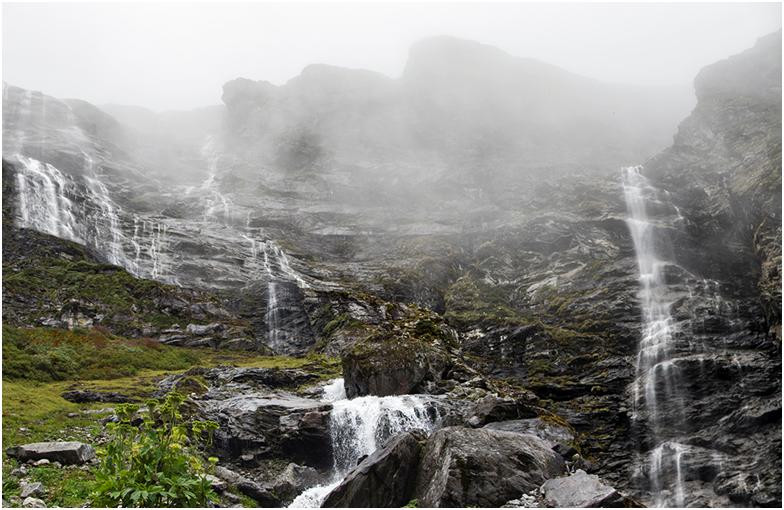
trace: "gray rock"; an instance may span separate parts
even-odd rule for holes
[[[546,481],[541,488],[547,506],[560,508],[567,507],[587,508],[604,507],[629,507],[642,506],[617,492],[614,488],[605,484],[595,475],[590,475],[582,470],[578,470],[569,476],[556,478]]]
[[[205,477],[210,483],[212,489],[219,493],[221,493],[228,488],[228,483],[220,478],[210,474],[205,475]]]
[[[565,426],[538,418],[501,421],[487,424],[485,428],[504,431],[535,435],[549,444],[551,448],[559,444],[566,444],[574,441],[574,434],[572,430]]]
[[[36,497],[44,495],[44,488],[42,484],[38,482],[34,482],[30,483],[26,482],[20,482],[20,498]]]
[[[410,432],[399,435],[391,440],[386,446],[367,457],[354,469],[344,479],[324,500],[321,507],[401,507],[411,500],[415,486],[417,469],[420,459],[420,453],[425,436],[418,432]]]
[[[90,460],[95,457],[95,452],[91,446],[80,442],[70,441],[72,442],[41,442],[12,447],[5,451],[8,455],[21,461],[36,460],[58,461],[62,464],[82,464]]]
[[[212,323],[206,325],[188,324],[186,327],[186,333],[193,335],[199,336],[203,336],[215,333],[220,331],[225,327],[220,323]]]
[[[548,479],[564,472],[565,466],[563,459],[551,449],[547,443],[535,436],[489,429],[472,429],[460,427],[448,427],[435,432],[429,439],[424,449],[415,492],[421,507],[464,507],[468,506],[497,507],[539,486]]]
[[[43,500],[32,497],[25,498],[22,503],[22,506],[26,508],[46,508],[47,506]]]
[[[289,463],[284,470],[280,473],[272,484],[272,488],[275,494],[285,502],[289,502],[305,489],[316,485],[320,482],[322,478],[318,471],[313,468],[307,466],[303,466],[293,463]]]
[[[215,467],[215,475],[219,478],[233,485],[241,492],[247,496],[252,498],[263,507],[277,507],[281,506],[280,500],[267,488],[237,473],[222,466]]]

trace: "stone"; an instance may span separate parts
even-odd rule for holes
[[[278,507],[282,505],[280,499],[267,488],[233,471],[222,466],[216,466],[215,471],[215,476],[235,486],[241,492],[247,496],[256,500],[258,504],[264,507]]]
[[[45,442],[33,443],[12,447],[5,451],[8,455],[22,461],[37,461],[42,460],[53,461],[57,461],[63,464],[82,464],[94,458],[95,452],[91,446],[80,442],[71,441],[69,442]]]
[[[411,500],[415,486],[417,469],[420,461],[420,454],[425,437],[422,433],[416,431],[401,434],[391,439],[384,447],[367,457],[353,470],[343,480],[326,498],[321,507],[401,507]]]
[[[38,482],[29,483],[25,482],[20,482],[20,497],[24,499],[30,497],[36,497],[44,495],[44,489],[42,484]]]
[[[482,428],[446,427],[435,432],[428,440],[424,449],[416,484],[415,496],[421,507],[497,507],[525,493],[538,487],[548,479],[563,473],[565,469],[564,460],[550,448],[548,444],[536,436]]]
[[[33,465],[36,466],[38,466],[49,465],[50,463],[49,459],[38,459],[40,460],[33,461]]]
[[[191,334],[189,335],[203,336],[215,333],[220,331],[224,328],[223,324],[219,323],[212,323],[207,325],[189,324],[186,327],[186,333]]]
[[[210,474],[206,474],[205,477],[210,483],[212,489],[219,493],[224,492],[228,487],[228,483],[220,478]]]
[[[590,475],[581,469],[568,476],[555,478],[547,481],[542,485],[541,490],[547,506],[559,508],[570,507],[575,508],[618,507],[640,507],[641,505],[617,492],[614,488],[605,484],[595,475]]]
[[[61,396],[66,400],[76,403],[104,402],[119,403],[125,403],[133,401],[130,397],[114,392],[103,392],[88,390],[72,390],[64,392]]]
[[[311,467],[303,466],[293,463],[289,463],[286,467],[276,478],[272,484],[272,491],[285,502],[290,502],[305,489],[316,485],[321,481],[322,477],[317,470]]]
[[[575,437],[574,432],[566,425],[538,417],[526,419],[500,421],[487,424],[485,428],[496,430],[501,430],[518,433],[535,435],[549,444],[551,448],[555,448],[560,444],[565,445],[574,441]],[[571,457],[561,453],[566,458]]]
[[[25,498],[22,503],[22,506],[26,508],[46,508],[47,506],[43,500],[32,497]]]

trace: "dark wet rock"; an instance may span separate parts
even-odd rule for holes
[[[537,412],[532,405],[537,401],[536,397],[531,394],[524,394],[514,397],[501,397],[495,394],[488,394],[469,406],[465,413],[467,424],[472,427],[481,427],[488,423],[507,420],[512,420],[522,418],[531,418],[537,415]]]
[[[46,460],[59,462],[64,465],[77,464],[82,464],[89,461],[95,457],[95,452],[91,446],[80,442],[70,441],[72,442],[45,442],[33,443],[12,447],[5,451],[8,455],[22,461],[26,461],[31,460],[35,461],[44,459]]]
[[[130,397],[114,392],[103,392],[88,390],[71,390],[64,392],[61,396],[66,400],[76,403],[102,402],[119,403],[124,403],[134,401]]]
[[[425,436],[418,432],[408,432],[392,438],[385,446],[361,461],[327,497],[321,507],[402,507],[411,500],[415,486],[418,466],[420,461],[420,454]]]
[[[223,480],[236,487],[238,491],[253,499],[262,507],[281,507],[281,502],[269,489],[242,475],[222,466],[215,467],[215,476]]]
[[[590,475],[580,469],[568,476],[550,479],[543,484],[541,488],[544,500],[549,507],[561,508],[570,507],[585,508],[608,507],[641,507],[642,505],[624,496],[608,485],[604,484],[597,475]]]
[[[307,488],[317,485],[322,480],[323,476],[315,469],[307,466],[303,466],[293,463],[289,463],[286,467],[275,479],[271,485],[272,490],[277,497],[285,504],[289,503],[299,494]]]
[[[421,506],[434,507],[499,506],[541,485],[545,480],[563,473],[565,466],[562,458],[551,449],[545,442],[534,436],[488,429],[470,429],[458,427],[447,427],[436,432],[429,438],[422,454],[422,461],[417,480],[416,496]]]
[[[318,468],[329,467],[332,457],[328,417],[331,406],[318,401],[306,399],[288,393],[258,394],[249,393],[223,399],[203,398],[197,401],[200,413],[207,418],[217,421],[220,427],[215,433],[214,448],[230,458],[248,457],[248,463],[252,465],[258,460],[270,458],[284,458]]]
[[[342,354],[342,360],[346,391],[349,398],[366,395],[384,396],[417,393],[440,393],[446,380],[451,379],[460,369],[462,362],[454,356],[454,331],[430,313],[421,313],[410,318],[390,323],[386,329],[367,338],[357,341]]]

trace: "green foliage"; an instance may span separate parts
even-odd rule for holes
[[[403,508],[417,508],[418,506],[418,501],[417,499],[413,499],[409,501]]]
[[[106,379],[133,375],[143,368],[162,370],[183,369],[197,363],[199,359],[194,353],[142,339],[126,339],[112,335],[99,328],[87,330],[63,330],[43,328],[18,328],[3,325],[3,379],[25,379],[45,382],[72,379]]]
[[[97,452],[102,462],[94,472],[96,483],[92,497],[94,505],[109,507],[207,507],[209,501],[218,499],[205,476],[218,460],[211,457],[208,464],[199,454],[195,442],[206,435],[210,442],[217,423],[210,421],[195,421],[188,425],[183,419],[180,410],[185,397],[177,392],[171,392],[162,400],[148,400],[146,410],[141,411],[142,423],[138,428],[131,422],[140,410],[136,404],[119,405],[116,409],[119,422],[107,424],[111,440]]]

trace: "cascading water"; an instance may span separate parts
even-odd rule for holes
[[[665,270],[669,263],[663,259],[657,249],[657,221],[649,216],[649,208],[660,207],[659,193],[641,173],[642,167],[626,167],[623,172],[623,187],[629,215],[627,222],[633,240],[639,268],[640,296],[643,319],[642,337],[639,344],[633,393],[634,418],[639,421],[644,414],[655,447],[651,449],[643,469],[648,473],[649,488],[656,506],[684,506],[684,480],[682,462],[685,448],[676,441],[682,414],[684,394],[681,388],[678,366],[674,363],[676,324],[670,312],[672,304]],[[681,217],[677,209],[671,208]]]
[[[16,177],[17,201],[17,225],[90,246],[102,252],[109,262],[123,267],[136,276],[166,279],[161,256],[166,237],[166,224],[133,218],[133,236],[129,238],[122,229],[121,209],[112,199],[108,188],[97,172],[92,157],[83,152],[84,166],[82,175],[66,175],[53,165],[21,154],[14,156],[18,163]],[[124,246],[129,245],[127,254]]]
[[[333,471],[329,482],[306,490],[291,503],[290,508],[305,507],[319,507],[328,495],[356,465],[359,459],[371,454],[390,438],[400,433],[417,429],[429,433],[434,427],[439,416],[430,413],[425,398],[417,395],[408,395],[383,397],[369,396],[346,399],[343,379],[335,379],[324,387],[323,399],[332,402],[333,408],[330,414],[330,432],[333,451]]]

